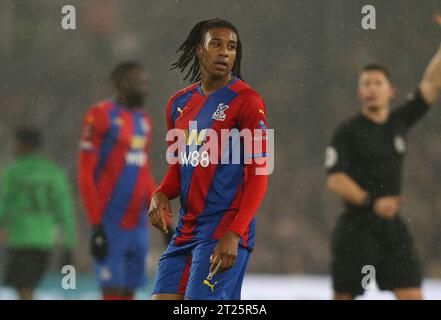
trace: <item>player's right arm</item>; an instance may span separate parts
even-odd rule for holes
[[[399,210],[401,201],[399,197],[391,196],[375,198],[365,190],[348,174],[350,165],[353,161],[351,143],[353,136],[345,123],[337,131],[332,141],[331,145],[327,147],[326,152],[325,166],[328,172],[327,183],[327,188],[339,197],[346,202],[356,206],[369,208],[379,215],[385,218],[392,218]]]
[[[100,107],[92,107],[86,115],[83,122],[81,137],[79,145],[78,174],[78,182],[81,195],[88,218],[89,224],[93,226],[97,226],[101,224],[102,220],[102,211],[101,202],[98,194],[94,176],[98,163],[101,144],[106,131],[110,125],[110,121]]]
[[[78,182],[81,195],[87,214],[89,222],[92,228],[92,235],[90,241],[90,250],[92,254],[97,260],[101,261],[105,259],[107,255],[107,238],[102,225],[103,211],[104,211],[102,199],[100,199],[95,181],[95,172],[98,165],[99,157],[99,152],[105,134],[110,127],[110,120],[103,108],[99,106],[95,106],[86,115],[84,119],[80,142],[79,146],[80,150],[78,165]]]
[[[165,233],[168,233],[167,224],[167,214],[170,218],[172,215],[170,200],[174,199],[180,195],[180,171],[179,162],[174,164],[170,164],[166,174],[157,189],[152,193],[148,215],[151,224]],[[166,116],[167,120],[167,129],[171,131],[174,127],[171,112],[171,108],[174,100],[172,97],[167,104],[167,112]],[[174,142],[168,142],[169,145]]]

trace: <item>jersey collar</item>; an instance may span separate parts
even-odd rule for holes
[[[223,87],[220,88],[208,95],[205,95],[201,87],[201,81],[199,81],[197,87],[197,91],[203,96],[210,96],[217,93],[218,92],[224,88],[229,87],[238,81],[238,77],[237,76],[233,76],[233,77],[228,84]]]

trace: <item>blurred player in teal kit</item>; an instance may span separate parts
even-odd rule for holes
[[[41,152],[43,145],[42,133],[33,127],[20,127],[15,134],[15,161],[6,167],[2,177],[0,204],[0,227],[7,231],[7,240],[8,256],[4,279],[5,285],[15,288],[20,299],[28,300],[33,299],[33,293],[47,269],[51,253],[55,244],[55,226],[61,227],[65,249],[60,266],[72,264],[72,253],[75,246],[75,239],[76,235],[74,211],[70,186],[64,170],[55,163],[46,158]]]
[[[80,143],[78,178],[80,190],[92,230],[90,249],[94,259],[96,272],[105,300],[133,299],[136,289],[146,285],[146,259],[148,243],[148,233],[145,213],[150,201],[150,195],[156,186],[151,174],[149,154],[152,137],[152,122],[149,116],[143,109],[148,92],[148,76],[144,68],[139,63],[130,61],[119,64],[112,73],[111,77],[116,93],[116,98],[99,102],[88,111],[84,119]]]
[[[189,66],[188,76],[193,84],[172,96],[167,105],[167,120],[168,130],[177,129],[188,134],[186,151],[177,158],[193,159],[195,155],[202,155],[205,141],[204,132],[212,128],[221,137],[220,131],[235,129],[251,132],[253,141],[263,141],[261,150],[244,148],[243,158],[239,163],[199,162],[182,162],[171,164],[161,184],[152,196],[149,217],[152,224],[160,229],[165,230],[164,212],[171,214],[169,201],[179,196],[181,205],[178,227],[169,246],[160,259],[153,292],[153,299],[240,299],[242,283],[251,252],[254,246],[255,215],[266,191],[267,185],[267,174],[259,175],[258,171],[266,166],[266,110],[262,97],[241,79],[240,67],[242,48],[237,28],[226,20],[213,19],[197,23],[179,49],[183,54],[173,66],[183,71]]]

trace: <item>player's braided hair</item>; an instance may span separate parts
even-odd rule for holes
[[[199,44],[203,44],[204,38],[207,31],[214,28],[226,28],[235,32],[237,36],[236,58],[232,70],[233,75],[241,78],[241,65],[242,47],[237,28],[233,24],[226,20],[216,18],[208,20],[202,21],[196,24],[192,29],[185,40],[178,49],[177,53],[182,52],[180,56],[176,62],[172,64],[171,69],[179,69],[182,73],[190,64],[190,66],[183,80],[188,80],[192,83],[201,80],[201,67],[199,59],[196,53],[196,46]]]

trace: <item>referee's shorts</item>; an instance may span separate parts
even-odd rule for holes
[[[331,249],[331,269],[334,291],[339,293],[348,294],[355,296],[363,294],[367,283],[362,279],[368,274],[363,267],[369,265],[374,267],[375,272],[370,271],[370,276],[375,275],[375,282],[381,290],[391,290],[401,288],[413,288],[420,287],[422,282],[422,270],[416,252],[413,240],[407,226],[399,215],[390,220],[385,219],[368,210],[349,210],[339,217],[337,224],[332,234]]]

